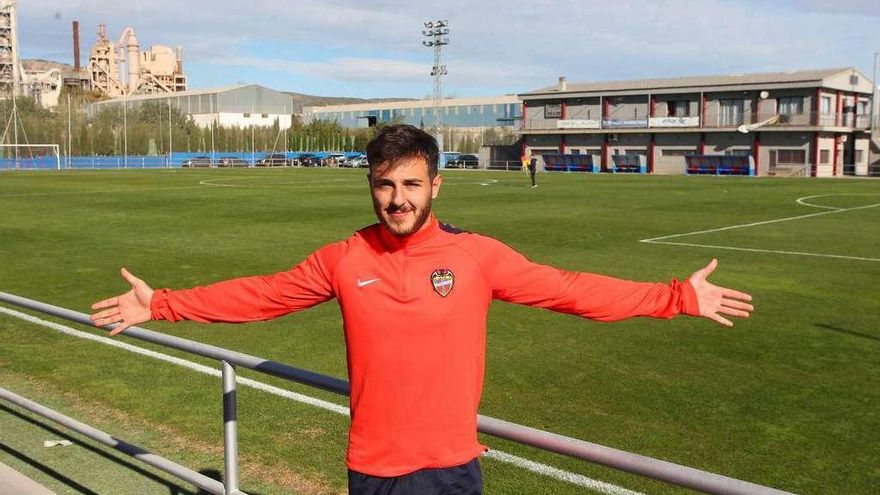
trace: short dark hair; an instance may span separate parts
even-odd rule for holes
[[[375,138],[370,141],[367,146],[367,158],[371,173],[377,166],[388,163],[392,163],[403,158],[419,157],[424,158],[428,166],[429,177],[433,178],[437,175],[439,151],[435,138],[426,132],[412,125],[397,124],[387,126],[381,129]]]

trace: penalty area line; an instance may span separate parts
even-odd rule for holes
[[[77,330],[70,327],[35,317],[31,315],[0,306],[0,313],[57,331],[66,335],[107,345],[186,368],[204,374],[216,377],[222,377],[221,370],[166,354],[135,346],[115,339]],[[583,475],[566,471],[498,450],[489,450],[484,457],[513,465],[528,471],[589,489],[605,495],[645,495],[612,484],[593,479]],[[350,416],[349,408],[338,404],[277,387],[252,379],[236,376],[236,383],[274,395],[346,416]]]
[[[871,258],[839,255],[791,251],[779,250],[773,250],[754,248],[747,248],[727,246],[704,244],[646,240],[642,240],[641,243],[660,244],[693,247],[718,249],[751,252],[778,254],[831,258],[852,260],[880,262],[880,258]]]

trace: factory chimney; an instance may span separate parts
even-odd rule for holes
[[[183,74],[183,50],[182,46],[178,45],[176,48],[177,58],[177,63],[176,70],[178,74]]]
[[[73,35],[73,45],[74,65],[74,69],[78,74],[81,68],[80,61],[80,52],[79,29],[79,23],[75,19],[72,23]]]

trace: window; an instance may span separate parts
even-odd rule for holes
[[[739,99],[737,100],[719,100],[720,109],[719,120],[719,125],[726,126],[730,126],[741,125],[743,122],[744,101]]]
[[[248,118],[252,115],[249,113],[243,113],[243,117],[246,118]]]
[[[783,115],[801,115],[804,111],[804,101],[803,97],[780,97],[778,100],[778,114]]]
[[[555,104],[546,104],[544,107],[544,118],[561,118],[562,114],[562,106],[559,102]]]
[[[805,150],[789,150],[781,149],[777,151],[777,163],[786,164],[806,164],[806,154]]]
[[[857,163],[862,163],[863,155],[863,150],[855,150],[854,155],[854,162]]]
[[[725,156],[750,156],[751,154],[751,150],[749,149],[735,149],[731,150],[726,150],[724,153]]]
[[[823,114],[830,114],[832,106],[832,96],[821,96],[820,101],[820,112]]]
[[[869,112],[869,102],[864,100],[859,100],[856,104],[856,111],[857,115],[867,115]]]
[[[831,163],[830,162],[830,150],[820,150],[820,163],[825,164]]]
[[[667,115],[670,117],[685,117],[689,116],[689,101],[668,101],[667,104]]]

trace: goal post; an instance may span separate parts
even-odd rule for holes
[[[60,148],[58,144],[0,144],[0,170],[35,170],[39,169],[48,170],[61,170],[61,163]]]

